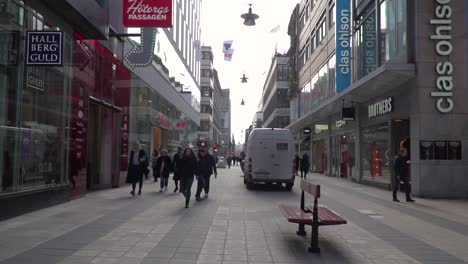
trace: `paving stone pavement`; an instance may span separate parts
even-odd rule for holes
[[[184,209],[184,197],[180,193],[159,192],[158,185],[149,181],[145,182],[142,196],[130,197],[128,187],[90,193],[85,197],[63,204],[0,222],[0,263],[20,264],[25,263],[53,264],[106,263],[131,264],[153,263],[164,264],[234,264],[353,263],[393,264],[442,263],[468,263],[468,201],[418,199],[415,204],[390,202],[391,193],[386,191],[316,174],[308,175],[309,179],[322,185],[322,197],[319,201],[348,220],[348,225],[321,227],[319,236],[320,254],[312,254],[307,251],[310,240],[310,227],[306,238],[294,235],[298,226],[287,222],[278,209],[280,203],[298,205],[300,197],[298,185],[290,192],[276,186],[258,186],[253,190],[247,190],[243,184],[239,167],[229,169],[219,169],[218,179],[212,178],[212,189],[209,198],[200,202],[192,201],[190,208]]]

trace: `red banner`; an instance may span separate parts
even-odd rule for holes
[[[129,27],[172,27],[172,0],[124,0],[123,7],[123,22],[124,26]]]

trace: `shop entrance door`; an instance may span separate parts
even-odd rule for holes
[[[120,116],[118,112],[111,108],[91,102],[89,109],[88,137],[87,156],[87,190],[109,188],[118,184],[119,180],[119,164],[118,159],[120,152],[119,136],[120,134]]]
[[[398,120],[392,120],[391,125],[391,153],[389,158],[388,156],[388,160],[393,160],[393,158],[399,153],[400,147],[405,147],[408,151],[408,155],[411,159],[410,136],[410,121],[406,119]],[[408,174],[411,182],[411,166],[409,166],[409,170]],[[400,185],[400,191],[404,192],[404,185]],[[395,178],[392,177],[391,181],[393,186]],[[391,174],[393,175],[394,171],[391,168]]]
[[[399,150],[402,144],[403,146],[407,148],[409,156],[411,157],[411,150],[409,142],[410,132],[410,124],[409,120],[405,119],[403,120],[393,120],[392,123],[391,143],[393,154],[392,158],[393,157],[398,154]]]
[[[152,141],[151,146],[153,147],[149,150],[151,155],[154,150],[158,150],[158,153],[161,149],[162,144],[161,141],[161,128],[157,127],[153,127],[152,132]]]

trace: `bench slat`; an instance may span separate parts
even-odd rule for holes
[[[301,179],[300,187],[303,191],[308,193],[312,195],[315,198],[320,198],[320,185],[314,184],[311,182],[304,179]]]
[[[279,207],[283,214],[288,220],[288,222],[300,224],[310,225],[314,224],[310,216],[304,212],[298,207],[294,206],[281,204]]]
[[[322,206],[319,206],[318,211],[318,218],[321,226],[322,225],[334,225],[347,224],[347,221],[343,218],[331,210],[326,207]],[[313,206],[306,206],[306,209],[309,210],[313,211]]]

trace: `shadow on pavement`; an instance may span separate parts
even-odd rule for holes
[[[285,187],[284,185],[274,184],[267,184],[257,183],[259,184],[254,184],[250,190],[251,191],[255,191],[272,192],[289,192]]]

